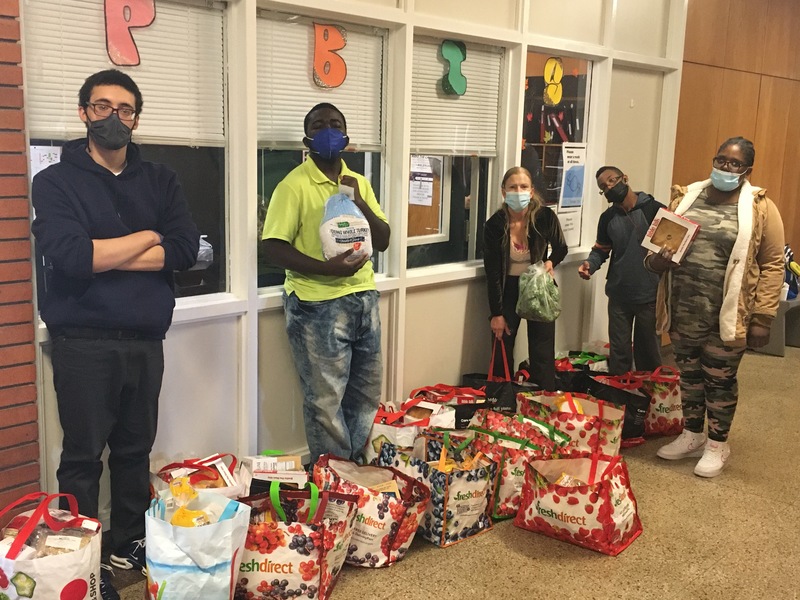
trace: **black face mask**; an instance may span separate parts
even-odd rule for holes
[[[131,140],[132,130],[121,121],[116,113],[112,113],[109,117],[101,120],[87,122],[88,135],[101,147],[108,150],[117,150],[126,146]]]
[[[615,185],[603,193],[608,201],[616,204],[623,202],[628,193],[629,187],[622,179]]]

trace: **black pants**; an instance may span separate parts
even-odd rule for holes
[[[112,551],[121,549],[133,540],[144,537],[144,515],[149,505],[149,455],[155,439],[159,397],[164,366],[162,340],[87,339],[56,335],[52,345],[52,366],[61,426],[64,432],[60,465],[57,472],[60,492],[75,495],[81,513],[90,517],[98,517],[99,482],[103,467],[101,456],[107,444],[110,451],[108,460],[111,489],[111,521],[110,544]]]
[[[528,357],[530,365],[531,380],[546,390],[555,390],[555,322],[546,323],[526,320],[528,337]],[[516,314],[516,305],[519,292],[519,277],[510,276],[506,278],[503,300],[503,315],[510,330],[510,335],[503,335],[503,343],[506,350],[506,355],[509,372],[513,375],[515,371],[513,351],[517,333],[522,319]],[[504,370],[501,351],[497,350],[493,367],[493,374],[504,376]]]
[[[653,371],[662,364],[660,353],[660,338],[656,332],[656,316],[655,303],[631,304],[608,299],[609,333],[609,375],[623,375],[634,368],[641,371]],[[633,350],[631,346],[631,337],[633,333]]]

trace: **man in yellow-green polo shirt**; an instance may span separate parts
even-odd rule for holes
[[[304,396],[304,421],[312,465],[321,454],[330,453],[357,461],[365,444],[380,401],[382,373],[379,304],[370,255],[353,255],[353,249],[327,260],[323,254],[319,230],[327,199],[339,193],[340,184],[353,188],[354,201],[369,223],[373,249],[382,252],[389,246],[390,229],[369,182],[361,175],[350,170],[340,156],[349,142],[344,115],[333,104],[321,103],[311,109],[304,119],[304,143],[309,149],[309,159],[291,171],[276,187],[269,204],[262,236],[265,254],[269,262],[285,269],[284,302],[288,336]]]

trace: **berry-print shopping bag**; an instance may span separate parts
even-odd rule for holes
[[[279,482],[272,482],[269,493],[256,495],[241,500],[252,507],[250,523],[238,573],[238,581],[234,596],[235,600],[280,600],[291,598],[326,600],[330,597],[344,562],[352,534],[357,511],[358,496],[329,492],[320,492],[315,484],[307,483],[308,491],[281,490]]]
[[[443,434],[423,434],[418,437],[411,452],[404,451],[387,444],[379,459],[381,466],[390,466],[424,483],[430,490],[431,496],[422,519],[419,532],[423,538],[441,547],[445,547],[492,529],[491,514],[491,503],[497,471],[497,464],[481,454],[471,446],[471,438],[457,443],[450,440],[450,433]]]
[[[578,452],[591,452],[615,455],[619,453],[625,411],[612,404],[585,394],[540,391],[517,394],[518,413],[549,424],[569,435],[575,443],[574,450]]]
[[[629,546],[642,532],[636,501],[631,488],[627,467],[622,456],[609,457],[596,454],[589,456],[532,462],[528,464],[519,511],[513,525],[606,554],[615,556]]]
[[[99,597],[101,544],[101,525],[96,520],[78,515],[76,498],[66,494],[48,494],[40,492],[24,496],[0,510],[0,518],[14,508],[30,502],[39,502],[37,507],[13,518],[6,528],[6,534],[11,530],[17,531],[12,542],[0,545],[0,600],[86,600]],[[62,496],[67,498],[70,507],[68,511],[48,508],[51,502]]]
[[[347,564],[368,567],[379,567],[391,565],[404,557],[415,535],[430,498],[430,492],[424,484],[390,467],[360,466],[353,462],[323,454],[318,460],[314,469],[314,482],[322,489],[358,496],[358,511],[346,559]]]
[[[651,398],[645,422],[645,436],[660,435],[678,435],[683,429],[682,397],[680,387],[680,376],[678,371],[668,366],[662,366],[651,372],[634,372],[633,376],[638,378],[641,382],[641,387]]]

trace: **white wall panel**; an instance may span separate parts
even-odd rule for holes
[[[528,25],[529,32],[551,37],[559,37],[589,43],[599,44],[602,39],[604,7],[604,0],[570,0],[566,2],[562,0],[530,0],[530,9]]]
[[[614,45],[615,49],[651,56],[660,57],[665,56],[666,48],[668,17],[670,0],[617,0],[617,7],[614,34]]]

